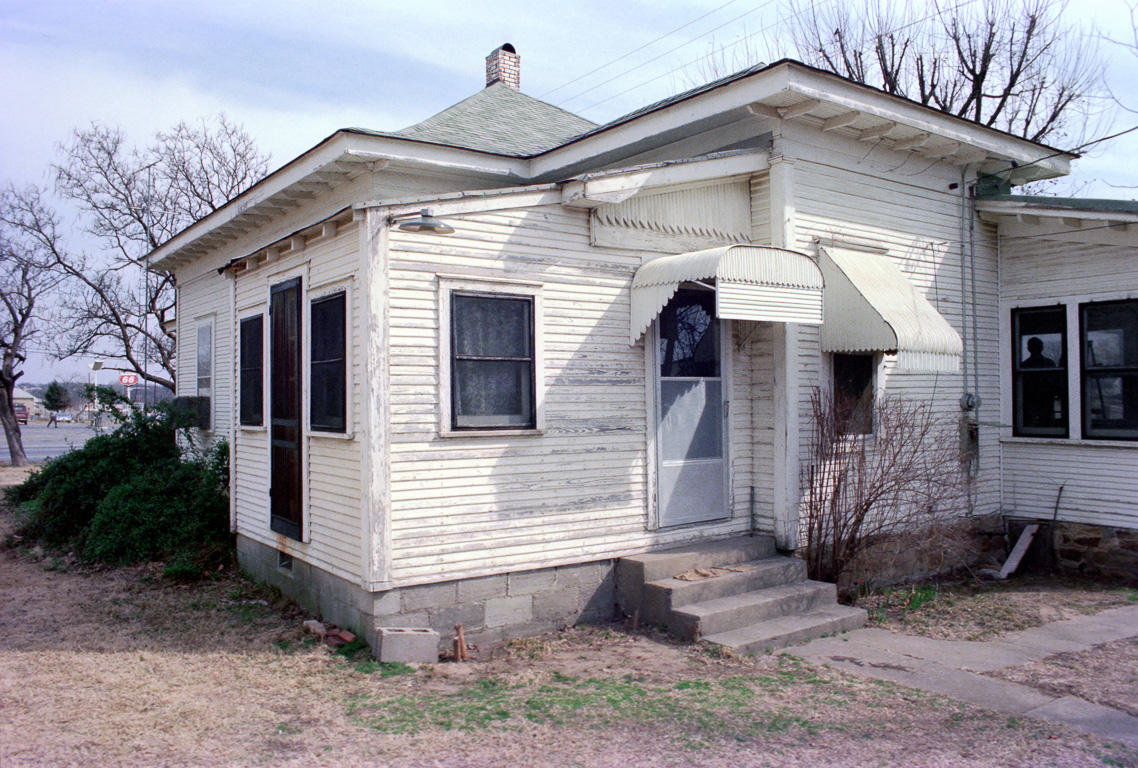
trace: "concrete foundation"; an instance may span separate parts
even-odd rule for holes
[[[429,628],[438,631],[440,647],[448,647],[454,637],[456,624],[463,624],[467,643],[488,647],[512,638],[531,636],[573,625],[611,620],[616,616],[615,560],[604,560],[461,580],[402,587],[374,594],[356,584],[295,558],[290,569],[280,568],[280,554],[276,549],[238,534],[237,547],[240,566],[253,577],[275,586],[309,612],[365,638],[374,651],[378,646],[378,627]]]

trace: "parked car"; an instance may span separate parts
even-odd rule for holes
[[[26,426],[29,422],[29,412],[27,406],[23,404],[14,404],[14,412],[18,423]]]

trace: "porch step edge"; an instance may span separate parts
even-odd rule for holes
[[[726,596],[684,606],[673,610],[669,625],[679,637],[691,637],[697,624],[702,634],[713,635],[794,614],[802,614],[836,605],[836,586],[825,582],[804,580]]]
[[[830,634],[848,631],[862,627],[867,623],[868,615],[863,609],[837,605],[826,609],[820,609],[803,614],[788,616],[725,632],[709,635],[702,638],[707,642],[728,647],[739,653],[754,655],[806,642]]]

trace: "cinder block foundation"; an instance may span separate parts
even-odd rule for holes
[[[440,640],[439,632],[424,628],[410,628],[376,627],[376,643],[373,648],[374,655],[382,662],[423,663],[434,663],[438,661]]]
[[[513,638],[531,636],[573,625],[609,621],[616,616],[615,560],[603,560],[468,579],[403,587],[376,593],[367,592],[359,585],[311,565],[294,555],[291,570],[279,568],[279,552],[272,547],[238,534],[238,557],[241,567],[253,577],[277,587],[307,611],[365,638],[376,655],[380,656],[380,628],[434,629],[435,661],[440,648],[449,646],[454,637],[456,624],[463,623],[466,642],[487,648]]]

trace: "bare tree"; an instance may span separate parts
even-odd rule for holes
[[[805,554],[811,578],[840,583],[848,567],[870,546],[886,537],[928,527],[960,515],[967,507],[967,476],[962,467],[955,423],[937,417],[927,403],[890,396],[879,397],[872,407],[872,437],[859,434],[858,409],[815,391],[812,395],[813,429],[808,458],[803,468]]]
[[[919,5],[872,0],[855,3],[809,3],[805,0],[791,0],[790,32],[799,55],[807,63],[894,94],[1035,141],[1074,146],[1105,126],[1110,108],[1105,80],[1105,62],[1097,34],[1063,21],[1066,0],[983,0],[977,3]]]
[[[44,319],[46,295],[59,283],[59,277],[50,267],[48,260],[36,242],[23,239],[19,233],[0,229],[0,422],[3,426],[11,461],[14,466],[26,466],[28,462],[22,442],[22,437],[14,409],[13,393],[18,379],[23,375],[22,367],[26,359],[28,345],[41,330],[38,323]]]
[[[167,324],[174,312],[174,277],[147,272],[146,255],[185,228],[214,211],[261,179],[268,170],[268,157],[260,153],[251,137],[239,126],[220,116],[195,126],[182,122],[171,131],[158,134],[150,147],[131,146],[122,130],[98,124],[75,132],[61,148],[61,162],[52,167],[59,195],[79,208],[79,226],[103,247],[98,255],[72,249],[63,241],[61,221],[40,189],[11,190],[3,221],[37,241],[51,255],[53,267],[69,278],[60,307],[61,332],[56,338],[59,357],[93,353],[120,362],[124,369],[135,371],[145,380],[173,390],[175,385],[174,341]]]

